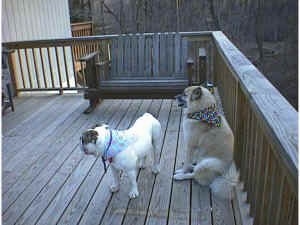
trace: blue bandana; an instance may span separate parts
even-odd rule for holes
[[[108,160],[111,164],[113,157],[114,157],[119,153],[125,150],[131,144],[135,141],[135,138],[129,136],[125,131],[109,130],[109,137],[106,137],[106,139],[108,139],[107,143],[105,147],[105,151],[103,152],[102,159],[104,166],[105,172],[106,170],[106,166],[105,161],[107,161]]]
[[[109,140],[106,145],[106,149],[104,153],[103,154],[105,160],[107,160],[111,159],[119,153],[126,149],[134,140],[131,139],[133,138],[128,138],[128,136],[124,131],[110,130],[110,135]]]

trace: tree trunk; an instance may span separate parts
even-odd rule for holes
[[[141,32],[141,20],[140,15],[141,3],[142,5],[141,1],[143,0],[135,0],[136,8],[136,13],[135,17],[136,25],[136,32],[139,33]]]
[[[264,18],[263,20],[264,12],[264,0],[257,0],[256,19],[255,23],[255,27],[256,35],[255,33],[256,41],[257,45],[259,54],[259,62],[261,66],[263,65],[264,55],[263,49],[264,33]]]
[[[209,8],[210,10],[211,16],[213,20],[215,30],[221,30],[220,27],[218,18],[216,14],[216,11],[214,5],[214,1],[212,0],[208,0],[209,4]]]
[[[180,30],[180,25],[179,10],[179,6],[180,2],[179,1],[181,0],[176,0],[176,23],[177,21],[176,27],[176,31],[179,32]]]
[[[104,1],[106,0],[101,0],[100,5],[101,16],[101,20],[102,34],[106,34],[105,27],[105,20],[104,15],[105,17],[104,12]]]
[[[123,0],[120,0],[120,21],[119,19],[120,23],[120,32],[121,34],[126,33],[125,20],[124,9],[124,5]]]

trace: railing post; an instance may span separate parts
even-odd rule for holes
[[[188,58],[186,62],[187,66],[188,80],[188,85],[191,86],[193,82],[192,77],[193,79],[194,67],[194,60],[192,58]]]
[[[16,79],[16,71],[14,58],[13,53],[14,55],[14,50],[8,50],[5,52],[4,51],[3,49],[4,54],[5,53],[7,53],[8,59],[7,57],[8,62],[7,60],[10,75],[13,89],[13,95],[18,95]]]
[[[207,82],[208,81],[207,72],[207,56],[205,48],[199,48],[199,78],[200,80],[198,82],[200,81],[202,83],[203,81]]]

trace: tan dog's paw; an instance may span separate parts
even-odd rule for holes
[[[183,168],[175,170],[175,174],[183,174],[185,172]]]
[[[173,177],[174,180],[181,180],[185,179],[184,173],[182,172],[178,172],[180,173],[176,173]]]
[[[174,180],[181,180],[188,179],[192,179],[194,174],[192,173],[177,173],[179,174],[175,174],[173,177]]]
[[[138,190],[131,190],[129,193],[130,200],[131,199],[133,199],[138,197],[139,195],[139,194]]]
[[[110,190],[112,193],[117,192],[118,192],[120,188],[119,185],[116,185],[114,184],[110,186]]]

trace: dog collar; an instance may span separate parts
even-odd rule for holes
[[[112,158],[107,158],[109,148],[110,148],[112,141],[112,130],[109,130],[110,138],[109,136],[109,141],[106,147],[104,152],[101,157],[102,159],[103,164],[105,172],[107,171],[106,160],[109,160],[110,163],[112,160]]]
[[[199,121],[208,123],[212,128],[212,126],[217,127],[221,127],[221,118],[220,114],[216,111],[216,106],[214,105],[197,112],[191,113],[186,114],[189,119],[194,119]]]

